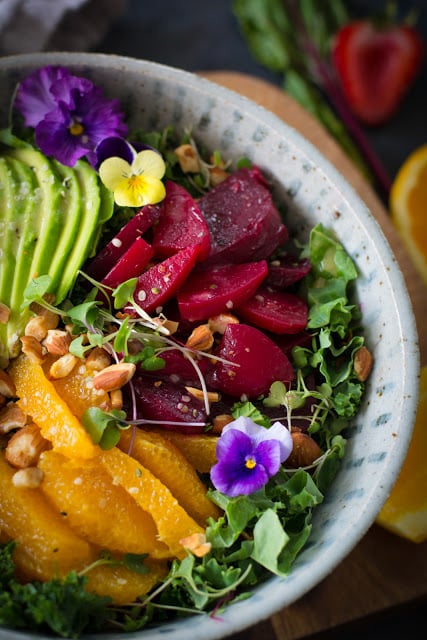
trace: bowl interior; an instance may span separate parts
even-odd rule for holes
[[[199,616],[129,635],[147,640],[186,640],[193,633],[196,638],[208,640],[227,636],[261,620],[294,601],[323,579],[357,543],[373,522],[395,480],[408,445],[415,415],[418,387],[418,348],[413,314],[401,272],[382,232],[371,214],[338,172],[311,144],[275,116],[248,100],[192,74],[153,63],[106,55],[60,53],[17,56],[0,60],[0,127],[7,126],[10,98],[18,81],[35,68],[49,64],[62,64],[102,85],[109,96],[119,98],[130,116],[129,124],[151,130],[173,123],[180,130],[191,128],[195,139],[233,159],[246,155],[263,170],[274,183],[275,194],[286,207],[286,222],[292,234],[304,241],[310,228],[319,222],[334,230],[360,270],[355,295],[361,306],[367,344],[374,355],[375,365],[367,386],[364,404],[348,431],[348,445],[342,468],[324,502],[315,513],[312,536],[287,578],[273,578],[256,590],[250,599],[234,605],[221,614],[221,621]],[[25,638],[29,635],[0,630],[0,638]],[[103,634],[103,639],[123,638],[121,634]]]

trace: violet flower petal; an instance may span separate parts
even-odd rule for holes
[[[103,161],[110,157],[117,157],[121,158],[130,164],[131,164],[135,156],[135,151],[136,151],[128,141],[121,137],[115,136],[110,136],[101,140],[98,144],[95,149],[97,160],[97,166],[99,167]]]
[[[19,85],[14,105],[17,110],[22,114],[26,126],[35,127],[50,111],[56,107],[56,99],[51,90],[52,85],[56,82],[66,85],[70,77],[69,71],[63,67],[47,66],[37,70],[22,81]]]
[[[247,495],[259,490],[268,482],[269,478],[278,472],[281,462],[280,445],[278,441],[273,439],[261,441],[257,443],[243,431],[238,429],[228,429],[226,433],[221,435],[216,450],[218,462],[211,468],[211,479],[216,489],[229,496],[234,497],[238,495]]]
[[[270,428],[266,428],[253,422],[249,417],[241,416],[225,426],[222,432],[223,436],[229,429],[237,429],[247,434],[257,442],[261,442],[263,440],[268,440],[272,439],[277,440],[280,444],[281,458],[281,462],[287,459],[291,452],[293,447],[293,443],[291,435],[288,429],[281,422],[275,422]]]

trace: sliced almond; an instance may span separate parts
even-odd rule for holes
[[[309,466],[323,454],[319,446],[312,437],[305,433],[296,431],[291,433],[293,444],[293,448],[291,453],[284,463],[285,467],[292,468],[296,468]]]
[[[362,382],[366,381],[370,374],[373,366],[373,357],[369,350],[363,345],[356,353],[354,357],[354,361],[353,365],[355,374],[358,380]]]
[[[212,432],[218,435],[221,434],[222,431],[225,426],[230,423],[234,420],[233,416],[228,414],[221,414],[216,416],[215,416],[213,420],[213,425]]]
[[[51,354],[61,356],[67,354],[72,340],[72,336],[67,331],[58,329],[48,329],[46,337],[41,344],[46,348],[47,352]]]
[[[121,389],[125,384],[127,384],[134,374],[137,366],[133,363],[123,363],[125,362],[111,365],[96,373],[93,379],[93,384],[96,389],[101,389],[107,392],[113,391],[117,389]]]
[[[186,390],[194,397],[200,400],[204,400],[205,395],[209,403],[215,402],[219,402],[220,397],[219,393],[210,391],[204,393],[202,389],[195,388],[190,386],[185,386]]]

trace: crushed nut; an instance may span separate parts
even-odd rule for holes
[[[190,386],[185,386],[186,390],[194,397],[200,400],[204,400],[205,395],[202,389],[195,388]],[[206,393],[206,397],[209,403],[218,402],[220,398],[219,393],[210,391]]]
[[[196,327],[192,332],[188,338],[185,344],[186,347],[201,351],[209,351],[212,346],[214,341],[213,334],[208,324],[204,324]]]
[[[36,364],[40,364],[45,360],[46,351],[40,342],[33,336],[21,336],[20,340],[22,345],[22,350],[31,361]]]
[[[181,168],[184,173],[197,173],[201,171],[201,167],[199,158],[197,152],[191,144],[182,144],[174,150]]]
[[[86,364],[87,368],[93,371],[100,371],[104,369],[111,364],[111,358],[109,354],[101,347],[95,347],[89,354],[86,359]]]
[[[7,398],[13,398],[16,394],[16,387],[14,382],[10,375],[4,370],[0,370],[0,394]]]
[[[55,379],[59,379],[64,378],[71,374],[72,371],[77,364],[79,360],[77,357],[70,353],[66,353],[66,354],[58,358],[51,366],[49,370],[49,374],[50,378]]]
[[[210,184],[212,187],[216,186],[225,180],[229,175],[229,173],[223,169],[219,167],[214,167],[209,169],[209,180]]]
[[[10,308],[5,304],[1,302],[0,303],[0,324],[5,324],[9,321],[10,315]]]
[[[356,352],[353,365],[355,374],[358,380],[362,382],[366,381],[369,376],[372,369],[373,363],[373,357],[369,350],[364,346],[363,346]]]
[[[216,434],[221,434],[222,431],[225,426],[233,421],[234,419],[232,415],[225,414],[221,414],[216,416],[213,418],[213,425],[212,432]]]
[[[93,379],[93,384],[96,389],[101,389],[108,392],[120,389],[131,379],[135,372],[137,366],[133,363],[127,363],[123,362],[118,364],[113,364],[96,373]]]
[[[153,317],[155,318],[152,318],[153,323],[162,328],[167,330],[169,335],[173,335],[178,330],[179,324],[178,322],[170,320],[166,318],[157,317]]]
[[[7,461],[13,466],[19,468],[24,468],[33,466],[37,464],[40,454],[50,446],[50,442],[42,436],[39,428],[36,424],[30,423],[17,431],[9,440],[5,450],[5,456]]]
[[[208,319],[208,325],[210,329],[213,333],[219,333],[223,335],[228,324],[239,324],[239,319],[232,314],[228,313],[221,313]]]
[[[49,327],[49,323],[47,319],[42,315],[37,315],[30,318],[25,327],[24,335],[34,337],[39,343],[46,337]]]
[[[16,471],[12,478],[12,482],[15,487],[20,488],[32,489],[36,488],[40,486],[43,480],[44,474],[42,470],[37,467],[27,467],[27,468]]]
[[[49,329],[46,336],[42,343],[42,344],[46,349],[49,354],[61,356],[67,354],[72,340],[72,336],[66,331],[58,329]]]
[[[123,395],[121,389],[116,389],[110,392],[110,405],[111,409],[116,410],[121,410],[123,406]]]
[[[0,434],[6,434],[15,429],[23,428],[27,423],[27,416],[18,405],[14,402],[10,402],[1,408],[0,415]]]
[[[206,537],[204,533],[194,533],[184,538],[179,541],[182,546],[190,551],[197,557],[202,557],[209,553],[211,549],[212,544],[206,541]]]
[[[293,448],[291,453],[284,463],[287,468],[294,468],[305,467],[310,465],[323,454],[319,446],[311,436],[303,432],[293,431],[291,434],[293,442]]]

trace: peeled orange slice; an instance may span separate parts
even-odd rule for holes
[[[392,219],[415,265],[427,284],[427,148],[427,144],[413,151],[405,161],[399,170],[394,180],[390,194],[390,210]]]
[[[39,426],[43,437],[50,441],[55,450],[67,457],[74,458],[88,459],[96,456],[100,450],[92,441],[88,433],[66,403],[60,396],[51,381],[47,379],[41,365],[34,363],[22,355],[13,361],[9,372],[16,386],[16,393],[19,398],[18,404],[25,413],[32,417],[33,421]]]
[[[386,503],[377,518],[379,524],[396,534],[414,542],[421,542],[427,539],[427,366],[424,366],[421,371],[419,404],[412,438],[406,458],[396,483]]]

